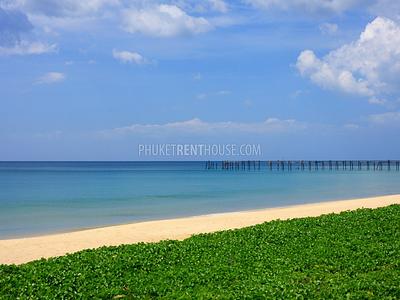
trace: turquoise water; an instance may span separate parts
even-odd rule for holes
[[[400,193],[400,171],[364,171],[334,170],[302,171],[298,170],[286,171],[269,170],[264,166],[259,170],[228,171],[224,170],[205,170],[205,162],[0,162],[0,239],[57,232],[99,226],[157,219],[260,208],[351,198]]]

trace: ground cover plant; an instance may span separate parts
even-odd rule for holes
[[[231,230],[210,234],[197,235],[183,241],[165,241],[157,243],[128,245],[88,250],[57,258],[41,260],[18,266],[0,266],[0,299],[149,299],[153,298],[190,299],[243,299],[247,298],[256,299],[324,298],[373,299],[400,299],[400,205],[393,205],[388,207],[376,209],[364,209],[312,218],[295,219],[286,221],[275,221],[237,230]]]

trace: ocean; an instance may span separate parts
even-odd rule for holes
[[[270,170],[264,162],[260,169],[238,170],[206,169],[206,162],[0,162],[0,239],[30,236],[76,230],[93,227],[149,220],[162,219],[205,214],[264,208],[316,202],[400,193],[400,172],[395,170],[388,171],[358,170],[299,170],[294,167],[292,171],[284,170]]]

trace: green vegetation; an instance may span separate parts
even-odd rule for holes
[[[94,250],[88,250],[58,258],[33,262],[19,266],[0,266],[0,299],[60,299],[95,299],[178,298],[184,299],[193,298],[210,299],[274,298],[281,299],[293,298],[308,299],[312,298],[389,299],[400,299],[400,206],[395,205],[374,210],[367,209],[318,217],[270,222],[247,228],[216,233],[198,235],[181,242],[175,241],[114,247],[105,247]]]

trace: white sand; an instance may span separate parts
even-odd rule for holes
[[[317,203],[249,211],[216,214],[156,221],[152,221],[105,227],[72,232],[34,237],[4,240],[0,240],[0,264],[19,264],[42,258],[55,257],[85,249],[114,245],[129,244],[141,242],[154,242],[169,239],[182,240],[194,234],[211,232],[249,226],[277,219],[286,219],[320,215],[330,213],[334,213],[361,208],[375,208],[395,204],[400,204],[400,195],[393,195],[360,199]]]

